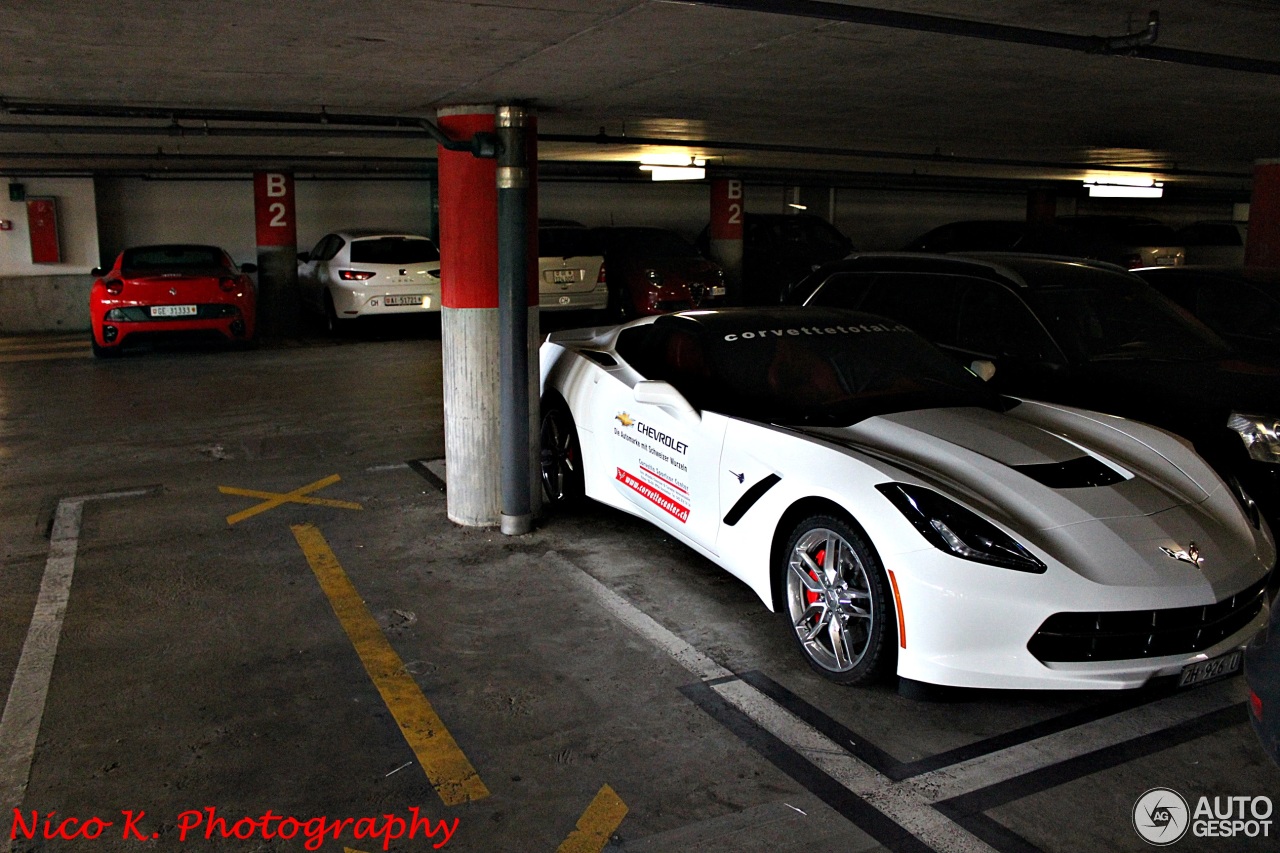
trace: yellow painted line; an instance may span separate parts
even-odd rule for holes
[[[223,494],[252,497],[263,499],[262,503],[228,516],[226,520],[228,524],[232,525],[287,503],[295,503],[355,510],[363,510],[362,505],[352,502],[306,497],[311,493],[340,481],[340,476],[335,474],[287,493],[280,493],[223,486],[218,487]]]
[[[612,788],[606,784],[600,790],[577,822],[576,828],[558,848],[557,853],[600,853],[608,842],[628,812],[628,808]]]
[[[320,585],[367,672],[431,783],[445,804],[451,806],[488,797],[489,791],[387,640],[317,527],[311,524],[299,524],[291,528]]]

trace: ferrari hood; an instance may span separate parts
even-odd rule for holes
[[[1102,452],[1061,432],[1002,413],[979,408],[917,410],[871,418],[844,429],[821,430],[845,444],[899,464],[950,491],[971,496],[1000,515],[1009,516],[1034,529],[1047,529],[1099,520],[1151,516],[1178,506],[1201,503],[1208,495],[1206,491],[1171,462],[1133,438],[1128,454]]]

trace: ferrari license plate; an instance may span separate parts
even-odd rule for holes
[[[195,316],[198,310],[196,305],[160,305],[150,307],[149,312],[151,317],[172,317]]]
[[[552,283],[558,284],[573,283],[579,281],[579,271],[571,269],[550,270]]]
[[[390,306],[421,305],[424,298],[420,295],[408,295],[406,296],[389,296],[385,297],[385,305]]]
[[[1231,675],[1240,669],[1242,660],[1242,651],[1237,649],[1217,657],[1185,666],[1182,671],[1178,687],[1186,687],[1201,684]]]

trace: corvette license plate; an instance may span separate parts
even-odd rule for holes
[[[1186,687],[1204,683],[1233,674],[1239,670],[1242,662],[1242,651],[1237,649],[1217,657],[1185,666],[1182,671],[1178,687]]]
[[[151,306],[149,312],[151,317],[170,317],[193,316],[197,314],[198,310],[196,305],[161,305],[159,306]]]
[[[388,306],[421,305],[424,298],[420,295],[411,295],[409,296],[387,296],[384,303]]]
[[[579,271],[571,269],[550,270],[552,283],[558,284],[569,283],[573,283],[579,281]]]

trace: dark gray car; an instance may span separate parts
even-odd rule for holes
[[[1280,619],[1277,615],[1280,611],[1273,601],[1273,608],[1268,626],[1253,641],[1246,650],[1244,665],[1249,694],[1250,720],[1266,751],[1276,763],[1280,765]]]

